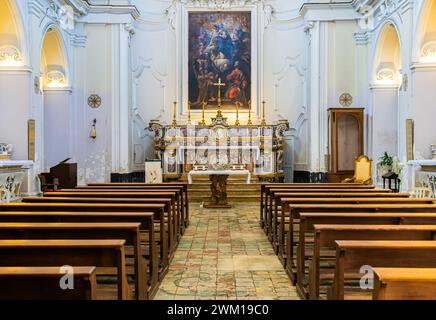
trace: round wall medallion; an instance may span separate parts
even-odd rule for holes
[[[339,100],[340,104],[344,107],[350,107],[353,101],[353,97],[348,93],[344,93],[340,96]]]
[[[89,96],[88,101],[88,105],[92,108],[97,108],[101,106],[102,101],[100,96],[96,94],[93,94]]]

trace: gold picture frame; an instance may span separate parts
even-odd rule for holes
[[[406,143],[407,159],[408,161],[413,160],[414,160],[414,123],[413,119],[406,119]]]
[[[28,121],[28,160],[36,161],[35,160],[35,120],[31,119],[29,120]]]

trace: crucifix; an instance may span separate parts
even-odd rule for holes
[[[221,110],[221,87],[225,87],[226,85],[226,84],[221,82],[221,78],[219,78],[218,83],[214,83],[213,85],[218,87],[218,105],[217,118],[223,118],[223,116]]]

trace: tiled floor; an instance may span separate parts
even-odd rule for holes
[[[232,300],[241,299],[298,299],[296,291],[290,281],[258,223],[259,208],[258,204],[235,204],[233,209],[221,210],[202,209],[199,203],[190,204],[191,222],[180,243],[167,275],[163,281],[155,298],[161,300],[184,299]]]

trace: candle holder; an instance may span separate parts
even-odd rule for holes
[[[235,126],[240,126],[239,115],[239,102],[236,102],[236,117]]]
[[[249,115],[247,125],[249,126],[253,125],[251,118],[251,101],[249,104]]]
[[[188,120],[187,124],[189,125],[193,124],[191,122],[191,102],[188,101]]]
[[[203,101],[202,104],[202,121],[200,122],[199,123],[200,126],[206,126],[205,117],[205,108],[206,102]]]
[[[173,117],[172,126],[177,126],[176,115],[176,108],[177,102],[173,102]]]
[[[262,106],[262,110],[263,109],[262,113],[262,117],[261,126],[265,126],[267,125],[266,121],[265,112],[265,106],[266,102],[264,100],[262,103],[263,108]]]

